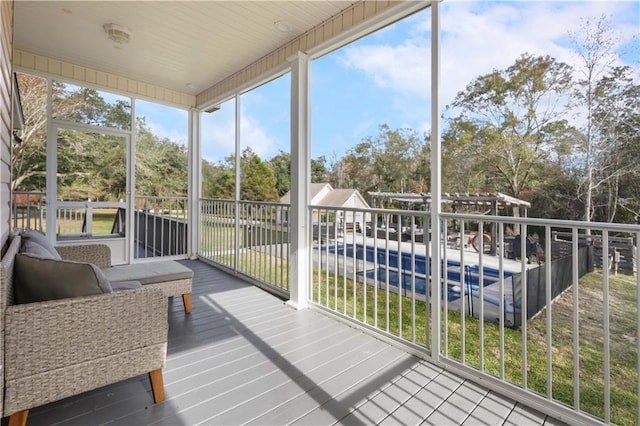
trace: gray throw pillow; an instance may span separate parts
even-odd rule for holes
[[[37,244],[41,246],[45,249],[51,254],[51,258],[61,260],[61,258],[58,252],[45,235],[38,231],[32,230],[28,230],[21,234],[22,242],[22,247],[21,252],[25,252],[25,246],[28,242]]]
[[[54,257],[50,251],[36,242],[32,240],[22,240],[22,245],[20,253],[27,254],[38,257],[47,259],[51,259],[60,260],[59,258]]]
[[[111,286],[100,269],[89,263],[75,262],[42,258],[22,253],[18,253],[15,260],[15,285],[14,289],[15,295],[15,302],[19,304],[67,298],[102,294],[112,292]]]

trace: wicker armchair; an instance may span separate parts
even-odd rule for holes
[[[162,372],[166,357],[167,329],[167,299],[160,289],[147,288],[90,296],[15,305],[13,301],[13,273],[15,256],[20,247],[20,237],[15,235],[1,262],[0,292],[4,322],[1,357],[4,356],[3,385],[4,392],[2,416],[10,416],[9,425],[25,425],[29,409],[142,374],[149,373],[154,401],[159,402],[164,399]]]

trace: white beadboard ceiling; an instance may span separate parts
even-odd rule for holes
[[[16,0],[15,5],[15,20],[14,45],[16,49],[110,73],[184,93],[195,95],[243,68],[352,5],[355,1],[147,1],[36,1]],[[103,29],[105,23],[114,23],[129,28],[133,36],[128,44],[119,45],[109,39]],[[293,30],[284,34],[273,26],[276,21],[287,21]]]

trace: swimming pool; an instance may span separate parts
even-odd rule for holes
[[[366,275],[367,279],[375,280],[378,285],[388,283],[392,286],[402,288],[404,292],[410,293],[413,285],[417,294],[426,294],[428,274],[427,265],[431,271],[431,259],[423,255],[407,253],[381,247],[365,246],[361,244],[337,244],[339,245],[324,246],[321,250],[327,250],[332,253],[369,262],[376,261],[377,270],[370,269],[365,272],[359,272],[359,275]],[[452,301],[457,300],[460,296],[462,284],[460,268],[461,262],[447,259],[447,300]],[[464,265],[464,281],[465,293],[477,294],[480,283],[479,265]],[[500,274],[500,270],[484,266],[483,271],[483,283],[485,287],[498,281]],[[511,276],[511,272],[505,271],[503,274],[504,278]]]

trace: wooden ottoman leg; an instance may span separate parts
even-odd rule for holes
[[[182,295],[185,313],[188,314],[190,314],[192,309],[191,306],[191,300],[190,293],[186,293]]]
[[[11,415],[9,419],[8,425],[11,426],[25,426],[27,421],[29,410],[24,410],[19,412],[18,412]]]
[[[162,369],[158,369],[150,372],[149,375],[154,401],[156,403],[162,402],[165,398],[163,380]]]

